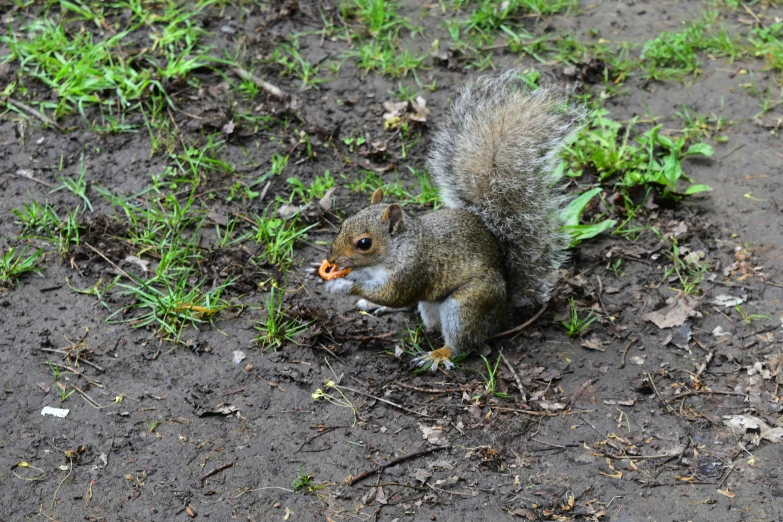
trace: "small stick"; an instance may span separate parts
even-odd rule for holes
[[[714,310],[716,311],[723,316],[731,323],[733,324],[734,322],[730,317],[715,306],[713,306]]]
[[[56,188],[54,185],[47,182],[34,177],[30,174],[20,174],[19,172],[27,172],[22,170],[15,173],[13,175],[18,178],[22,178],[30,180],[52,189]]]
[[[426,449],[396,458],[386,463],[380,464],[377,468],[365,471],[356,476],[350,476],[345,479],[344,484],[353,485],[366,478],[382,472],[386,467],[392,467],[405,461],[427,455],[444,449],[448,449],[452,446],[445,445],[447,446],[439,446]]]
[[[289,94],[276,86],[261,79],[256,77],[251,73],[240,68],[234,68],[233,70],[237,76],[247,81],[251,81],[266,92],[282,100],[286,100],[290,98]]]
[[[676,453],[669,453],[658,455],[628,455],[627,453],[621,456],[619,456],[608,454],[594,455],[598,457],[610,458],[618,460],[628,459],[629,460],[655,459],[664,458],[670,458],[679,456],[681,454],[678,452]]]
[[[260,194],[258,201],[259,203],[264,200],[265,197],[270,187],[272,181],[268,181],[265,185]]]
[[[102,409],[103,407],[83,391],[75,385],[71,383],[71,387],[77,392],[86,400],[90,403],[96,408],[98,409]]]
[[[621,363],[619,368],[624,368],[627,354],[632,344],[636,342],[639,338],[637,337],[633,339],[625,346],[622,356],[622,358]]]
[[[313,344],[313,348],[316,348],[321,350],[327,353],[342,363],[346,365],[348,364],[345,360],[340,357],[335,353],[334,353],[330,350],[322,343],[318,343],[314,345]]]
[[[84,375],[83,371],[79,371],[69,366],[61,364],[55,362],[43,361],[43,364],[55,366],[65,369],[72,372],[77,375],[85,379],[89,384],[94,385],[100,388],[103,388],[103,385],[101,383],[92,380],[85,375]]]
[[[323,428],[320,432],[309,438],[304,441],[294,453],[298,453],[303,447],[313,440],[334,430],[345,426],[330,426]]]
[[[716,394],[721,395],[740,396],[745,397],[747,394],[739,392],[727,391],[706,390],[700,391],[693,390],[687,392],[676,395],[665,400],[668,401],[674,401],[679,400],[685,397],[693,395],[697,395]]]
[[[721,163],[735,152],[743,147],[746,144],[742,144],[734,148],[728,153],[717,161]]]
[[[43,114],[39,111],[25,104],[14,99],[9,97],[6,100],[8,104],[12,105],[21,110],[38,119],[44,123],[53,127],[62,132],[64,129],[58,124]]]
[[[235,390],[226,392],[225,391],[224,396],[228,396],[243,392],[244,390],[244,388],[240,388]]]
[[[746,12],[752,16],[754,20],[758,23],[761,28],[764,28],[764,25],[755,13],[743,2],[742,1],[742,5]]]
[[[200,478],[202,482],[211,476],[212,476],[222,471],[232,467],[235,464],[232,462],[229,463],[214,469],[209,472]]]
[[[525,403],[527,402],[526,395],[523,385],[519,376],[513,367],[504,354],[501,349],[500,355],[506,366],[513,376],[521,395],[522,402]]]
[[[648,380],[649,379],[655,393],[658,398],[664,405],[669,412],[677,418],[677,415],[675,411],[671,407],[660,395],[658,391],[653,378],[648,371],[647,376]]]
[[[105,370],[100,366],[94,363],[83,358],[79,357],[78,360],[81,364],[82,363],[89,365],[102,372]],[[41,351],[52,353],[56,353],[65,356],[69,356],[70,353],[55,349],[40,348]]]
[[[697,371],[696,374],[697,377],[700,377],[703,372],[704,372],[709,364],[713,358],[714,354],[714,351],[710,351],[706,357],[705,356],[705,360],[701,365]]]
[[[545,312],[549,305],[549,300],[534,316],[524,323],[512,329],[499,333],[487,339],[490,340],[494,340],[522,332],[536,322],[537,319]]]
[[[423,414],[414,410],[405,407],[388,400],[367,393],[356,389],[341,385],[340,384],[339,388],[366,396],[379,401],[385,403],[394,407],[418,416],[425,417],[432,417],[429,415]]]
[[[411,385],[398,380],[393,382],[394,384],[403,388],[404,388],[424,393],[436,394],[443,393],[452,393],[470,390],[470,387],[465,386],[454,388],[435,389],[431,389],[423,388]]]
[[[106,257],[103,253],[85,241],[83,244],[92,250],[112,266],[128,279],[135,282],[135,279],[130,276],[127,272],[122,269],[117,265]]]
[[[603,291],[602,282],[600,278],[600,276],[596,276],[598,283],[599,286],[598,291],[596,294],[601,308],[606,316],[608,320],[612,321],[611,317],[607,311],[602,300],[602,296],[601,295]]]
[[[568,446],[566,446],[550,443],[532,438],[531,440],[537,443],[559,449],[568,449],[568,447],[578,447],[578,445],[576,444],[572,444]]]

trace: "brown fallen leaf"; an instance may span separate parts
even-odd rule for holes
[[[732,498],[736,497],[736,494],[729,491],[728,488],[727,486],[725,490],[717,489],[717,492],[728,497],[728,498]]]
[[[326,192],[324,196],[320,199],[318,203],[321,209],[325,211],[331,210],[333,202],[333,195],[337,188],[338,187],[333,187]]]
[[[589,339],[581,341],[581,346],[591,350],[602,352],[606,352],[606,348],[602,345],[602,341],[595,335]]]
[[[689,317],[702,317],[701,313],[697,312],[695,308],[698,303],[696,299],[686,295],[682,294],[667,300],[668,305],[662,309],[645,314],[642,319],[646,321],[652,322],[661,329],[682,326]]]

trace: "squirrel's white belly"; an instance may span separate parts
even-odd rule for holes
[[[357,283],[361,283],[366,288],[370,290],[375,290],[386,284],[389,278],[388,270],[382,266],[372,266],[368,267],[365,267],[355,270],[346,277]]]
[[[437,330],[441,328],[441,303],[424,301],[418,303],[418,309],[423,322],[427,331]]]

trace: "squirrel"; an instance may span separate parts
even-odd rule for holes
[[[558,152],[569,135],[580,127],[585,113],[579,106],[570,102],[567,89],[530,86],[516,69],[494,78],[482,78],[464,87],[434,137],[428,167],[445,207],[416,217],[407,215],[398,203],[384,204],[382,188],[374,191],[369,206],[345,220],[324,261],[348,275],[326,281],[326,290],[361,297],[356,306],[365,310],[375,306],[401,308],[417,305],[427,331],[441,330],[445,345],[411,361],[420,367],[431,363],[430,370],[453,368],[452,358],[460,352],[476,350],[508,324],[518,306],[532,305],[531,295],[546,299],[557,270],[565,260],[569,239],[558,216],[566,201],[557,178]]]

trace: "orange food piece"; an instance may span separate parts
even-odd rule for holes
[[[347,275],[352,271],[351,267],[340,269],[339,270],[338,266],[332,263],[329,263],[327,259],[324,259],[318,271],[320,277],[325,280],[331,280],[343,277]]]

